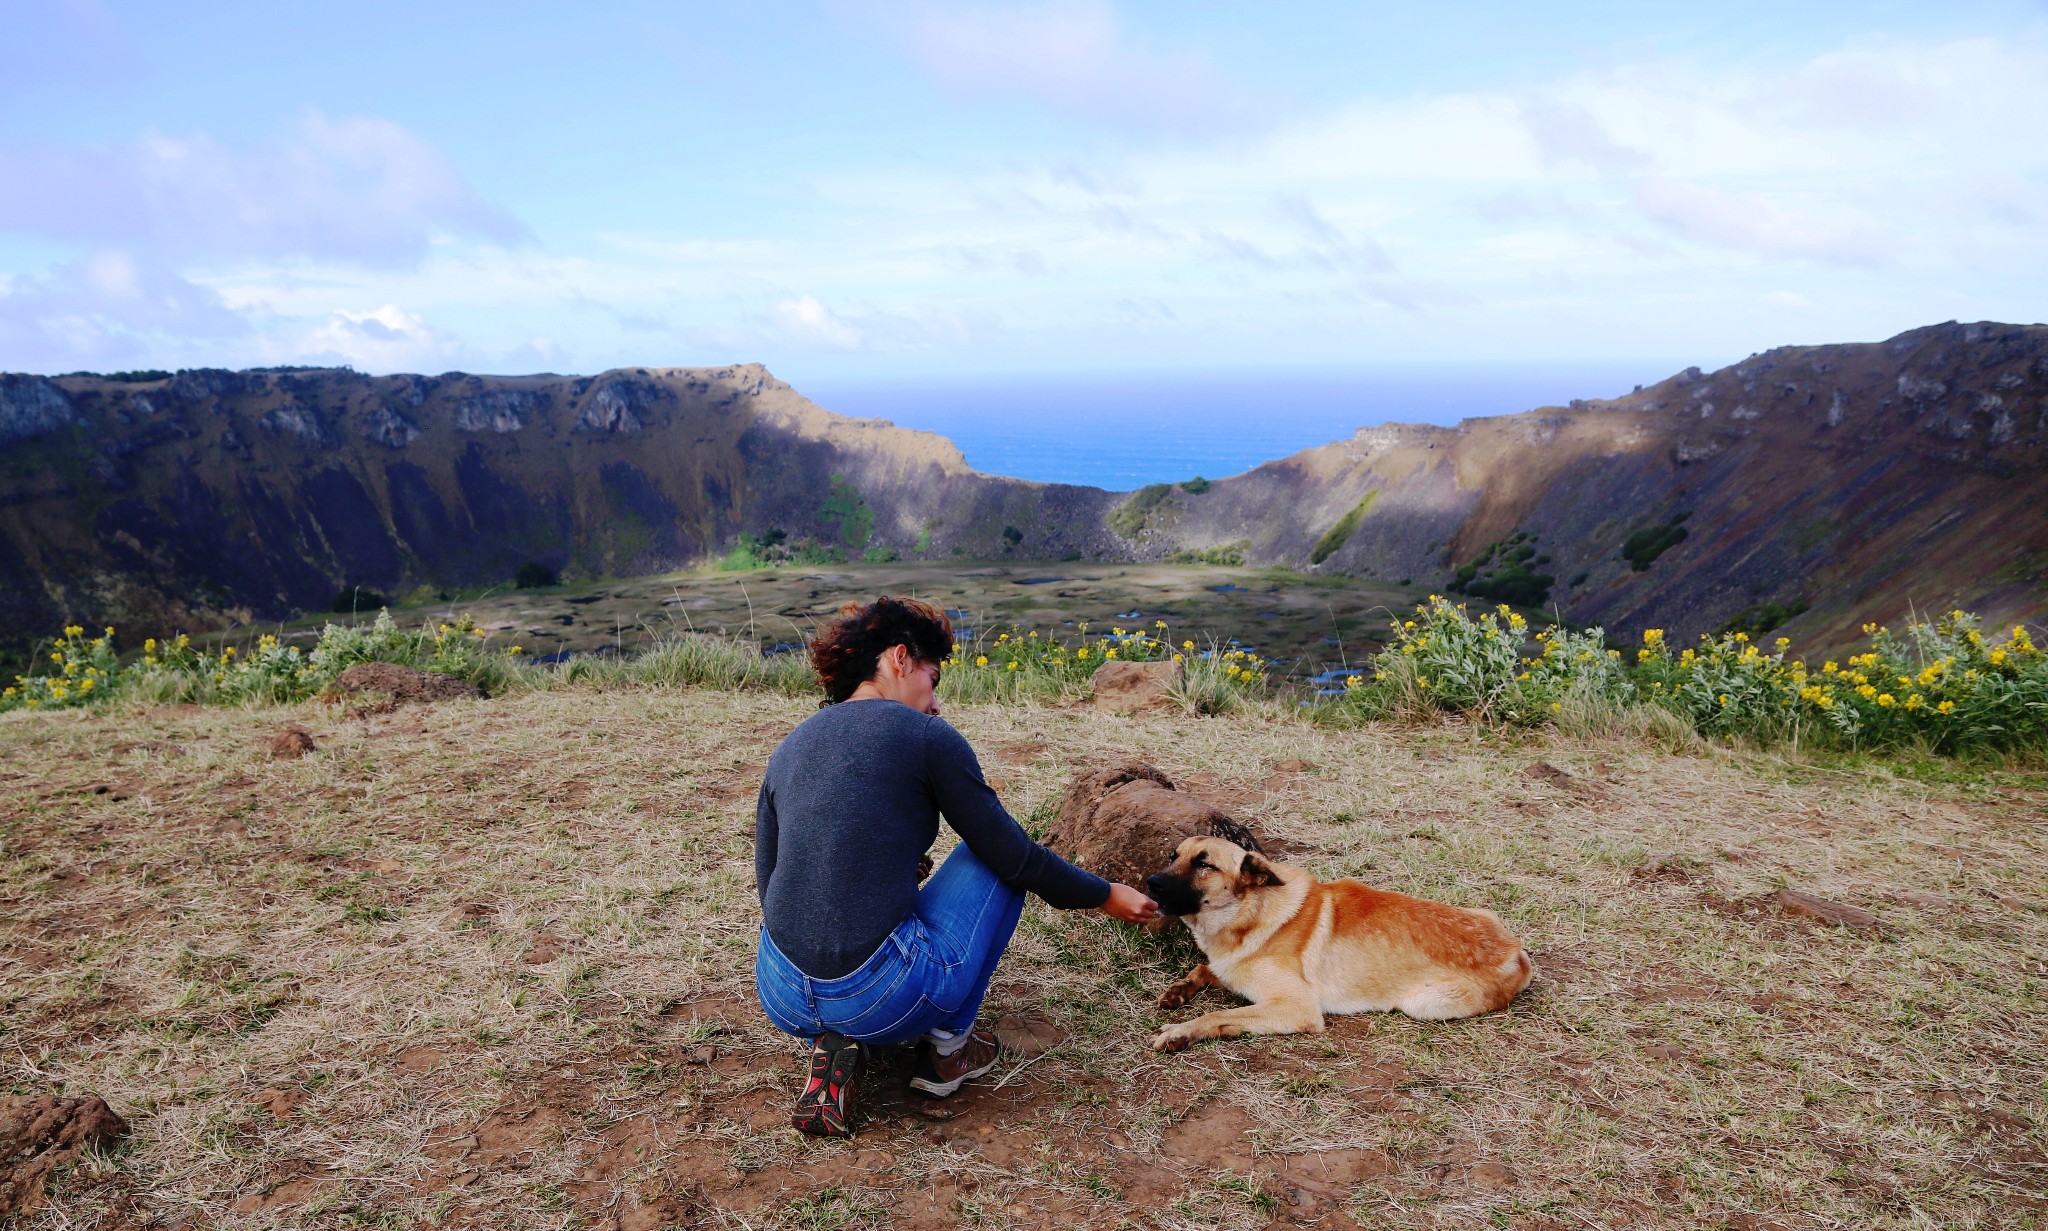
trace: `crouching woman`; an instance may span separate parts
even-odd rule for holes
[[[1146,922],[1158,909],[1146,895],[1081,870],[1034,842],[1004,810],[965,738],[939,717],[934,692],[954,642],[946,614],[924,602],[884,597],[869,605],[850,604],[810,649],[811,663],[827,695],[819,710],[786,736],[770,759],[757,803],[756,874],[764,921],[755,966],[762,1007],[778,1029],[812,1041],[808,1076],[791,1118],[795,1128],[819,1136],[850,1136],[857,1089],[870,1045],[918,1042],[912,1088],[942,1098],[997,1065],[1002,1045],[993,1031],[975,1025],[980,1006],[1030,891],[1059,909],[1097,909],[1128,922]],[[920,888],[941,815],[962,841]]]

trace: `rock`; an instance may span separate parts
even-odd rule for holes
[[[1164,772],[1144,763],[1134,763],[1077,774],[1064,793],[1056,818],[1044,837],[1044,845],[1080,866],[1109,880],[1141,888],[1146,877],[1168,866],[1181,840],[1196,835],[1222,836],[1257,849],[1257,838],[1227,815],[1200,798],[1177,789]]]
[[[98,1097],[67,1097],[41,1095],[0,1097],[0,1220],[40,1206],[49,1173],[74,1162],[87,1147],[108,1145],[129,1132],[129,1126]]]
[[[268,753],[272,759],[295,759],[318,749],[310,733],[303,727],[294,724],[288,726],[272,737],[268,743]]]
[[[543,404],[543,398],[537,393],[529,390],[495,389],[480,392],[464,400],[457,407],[453,423],[459,430],[471,432],[489,431],[501,434],[517,432],[526,425],[529,415]]]
[[[1142,663],[1113,660],[1102,663],[1093,676],[1095,708],[1109,712],[1123,714],[1172,710],[1180,708],[1171,692],[1181,679],[1182,667],[1180,663],[1169,661]]]
[[[483,697],[482,689],[448,674],[425,671],[392,663],[370,662],[356,664],[343,671],[329,687],[328,692],[338,697],[353,697],[365,694],[380,694],[388,697],[396,704]]]
[[[70,400],[62,388],[42,376],[6,373],[0,375],[0,444],[12,443],[42,435],[75,422],[77,417]]]
[[[1883,925],[1877,916],[1862,909],[1831,901],[1794,889],[1784,889],[1772,896],[1771,902],[1780,913],[1813,920],[1829,925],[1858,930],[1877,930]]]

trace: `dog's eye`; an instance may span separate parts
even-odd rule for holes
[[[1191,860],[1191,869],[1204,869],[1210,866],[1204,856],[1198,855]]]

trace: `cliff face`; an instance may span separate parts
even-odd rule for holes
[[[1652,626],[1687,635],[1748,614],[1821,651],[1855,640],[1859,623],[1966,606],[2002,623],[2048,613],[2048,326],[1949,325],[1913,331],[1881,344],[1780,348],[1707,376],[1693,369],[1626,397],[1435,427],[1387,425],[1214,482],[1205,491],[1157,490],[1133,496],[976,474],[944,438],[824,412],[759,367],[618,370],[593,377],[367,376],[340,370],[192,372],[148,383],[0,375],[0,637],[15,648],[67,621],[120,623],[134,635],[325,608],[346,585],[399,595],[416,586],[504,584],[527,562],[599,576],[677,568],[723,552],[742,534],[778,529],[859,555],[872,546],[924,557],[1161,559],[1177,551],[1237,547],[1248,561],[1444,588],[1497,589],[1627,635]]]
[[[526,562],[597,576],[680,568],[728,548],[741,532],[777,529],[837,547],[853,558],[874,546],[938,556],[1114,552],[1118,544],[1102,522],[1112,494],[977,475],[943,437],[826,414],[756,365],[723,368],[613,371],[596,377],[365,376],[343,370],[243,372],[196,371],[149,383],[19,376],[0,378],[0,618],[15,640],[46,633],[64,620],[119,623],[138,634],[324,609],[345,586],[398,594],[418,585],[506,584]]]
[[[1520,571],[1553,577],[1547,600],[1571,619],[1633,634],[1645,627],[1701,632],[1761,606],[1811,607],[1783,627],[1803,644],[1827,649],[1856,639],[1859,625],[1966,606],[1997,622],[2048,615],[2048,326],[1946,325],[1919,329],[1878,344],[1781,348],[1707,376],[1694,369],[1622,398],[1465,422],[1453,428],[1385,426],[1218,481],[1198,496],[1176,491],[1153,512],[1142,550],[1161,552],[1245,543],[1248,560],[1446,586],[1494,545],[1521,535],[1533,558]],[[1476,577],[1500,577],[1504,546]],[[1349,536],[1329,532],[1363,503]],[[1647,567],[1623,557],[1633,535]]]

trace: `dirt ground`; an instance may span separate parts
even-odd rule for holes
[[[1188,941],[1031,906],[987,1006],[1016,1047],[992,1079],[940,1104],[904,1092],[905,1055],[884,1055],[866,1130],[850,1142],[812,1142],[785,1127],[798,1056],[752,1003],[751,803],[765,757],[811,703],[756,693],[552,691],[349,718],[338,708],[149,711],[0,717],[0,1091],[100,1094],[134,1127],[127,1145],[66,1172],[23,1227],[937,1228],[993,1227],[2022,1228],[2048,1222],[2042,994],[2048,983],[2048,787],[2039,776],[1978,772],[1927,785],[1870,768],[1474,733],[1461,727],[1332,731],[1261,718],[1112,717],[1081,709],[985,708],[954,713],[1015,814],[1042,827],[1075,769],[1143,758],[1252,823],[1318,872],[1494,910],[1530,945],[1541,974],[1510,1010],[1462,1023],[1337,1017],[1323,1036],[1236,1040],[1166,1056],[1145,1050],[1157,994],[1194,960]],[[1787,885],[1872,912],[1879,926],[1843,929],[1777,911],[1767,897]],[[266,745],[289,722],[310,731],[316,752],[272,760]],[[1211,991],[1174,1018],[1226,1004]]]

